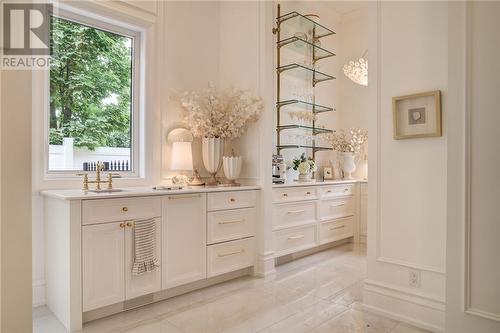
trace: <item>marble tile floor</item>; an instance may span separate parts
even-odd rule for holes
[[[366,273],[366,249],[352,244],[345,244],[277,267],[276,274],[264,279],[260,278],[244,277],[160,302],[84,324],[83,333],[102,333],[106,332],[121,333],[209,333],[213,332],[234,333],[299,333],[304,332],[323,333],[424,333],[425,331],[382,317],[361,310],[363,281]],[[38,307],[33,310],[34,333],[62,333],[66,331],[62,325],[52,314],[47,307]]]

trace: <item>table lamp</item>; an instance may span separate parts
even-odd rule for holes
[[[193,140],[192,134],[186,128],[175,128],[168,133],[167,141],[172,144],[171,151],[171,157],[170,170],[175,171],[180,171],[181,174],[173,177],[174,184],[195,186],[204,185],[204,183],[199,179],[197,171],[194,169],[194,177],[190,182],[188,176],[182,174],[182,172],[193,172],[192,144]]]

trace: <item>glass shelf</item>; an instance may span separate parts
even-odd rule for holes
[[[315,113],[320,113],[324,112],[337,111],[333,108],[317,104],[307,102],[295,99],[290,99],[292,100],[287,100],[278,102],[277,105],[278,110],[282,107],[289,105],[293,105],[296,106],[301,109]]]
[[[288,145],[281,145],[277,146],[278,151],[279,150],[288,149],[297,149],[301,148],[306,149],[312,149],[315,151],[329,150],[333,150],[333,148],[326,147],[322,147],[309,145],[290,145],[286,144]]]
[[[312,50],[314,54],[313,60],[316,61],[326,58],[330,57],[335,56],[335,54],[319,46],[297,37],[294,36],[277,42],[278,47],[286,47],[294,51],[305,55],[310,57],[310,51]]]
[[[298,64],[293,63],[287,65],[281,66],[277,68],[278,73],[282,73],[285,72],[289,74],[297,77],[303,79],[311,80],[312,78],[313,87],[318,83],[330,80],[336,79],[335,77],[318,71],[314,69]]]
[[[284,130],[299,129],[304,130],[311,131],[313,135],[323,134],[328,133],[333,133],[333,130],[322,128],[315,127],[302,125],[291,124],[289,125],[285,125],[277,126],[277,130],[280,131]]]
[[[315,29],[315,37],[319,39],[327,36],[335,34],[335,32],[312,20],[307,17],[300,14],[294,11],[287,14],[281,16],[277,18],[279,24],[286,22],[288,24],[292,27],[297,31],[305,32]]]

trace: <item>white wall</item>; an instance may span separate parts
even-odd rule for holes
[[[449,28],[450,34],[449,49],[454,51],[449,55],[450,109],[455,111],[448,116],[449,132],[448,170],[448,197],[446,327],[449,332],[458,333],[476,332],[487,333],[500,332],[500,287],[498,283],[500,278],[499,244],[500,232],[498,221],[499,177],[495,176],[500,168],[498,130],[499,117],[498,108],[500,100],[498,89],[500,85],[500,68],[497,61],[500,56],[500,2],[476,2],[471,4],[457,3],[450,4],[450,17]]]
[[[370,51],[369,60],[373,65],[369,72],[374,74],[373,80],[378,80],[378,89],[374,93],[378,95],[378,111],[369,115],[370,144],[369,195],[368,260],[368,276],[364,296],[364,303],[367,308],[434,331],[443,331],[444,325],[446,238],[446,181],[447,127],[443,129],[443,136],[438,138],[403,140],[393,140],[391,97],[417,92],[436,90],[442,90],[443,117],[446,121],[448,93],[448,4],[444,2],[382,2],[377,13],[377,4],[370,4],[370,50],[379,50],[378,54]],[[415,270],[421,279],[419,287],[410,287],[409,282],[409,270]]]
[[[343,129],[347,131],[352,128],[368,129],[368,119],[369,113],[376,112],[376,105],[370,99],[369,88],[355,83],[345,76],[342,69],[343,65],[360,58],[368,48],[368,12],[366,4],[358,9],[346,13],[341,16],[341,31],[338,37],[340,41],[339,53],[338,57],[340,61],[338,77],[339,86],[339,121],[335,128],[338,129]],[[367,159],[367,144],[364,149],[357,158],[357,168],[353,176],[359,179],[363,179],[367,177]],[[372,86],[377,83],[372,81],[369,73],[369,82]],[[369,71],[371,70],[370,66],[375,64],[369,64]],[[371,138],[370,132],[369,139]]]
[[[1,140],[1,175],[1,247],[1,286],[0,284],[2,317],[0,331],[16,333],[31,332],[31,260],[31,71],[8,71],[1,72],[1,92],[0,96],[1,106]]]

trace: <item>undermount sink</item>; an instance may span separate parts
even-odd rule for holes
[[[86,191],[88,192],[97,193],[108,193],[121,192],[126,191],[123,189],[107,189],[95,190],[97,189],[90,190],[90,189]]]

